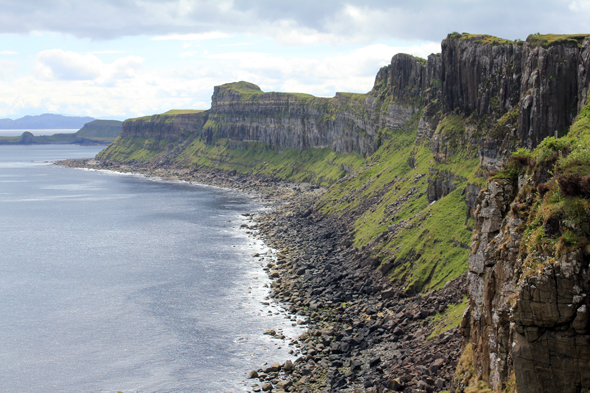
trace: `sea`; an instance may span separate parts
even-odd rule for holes
[[[0,146],[0,392],[243,392],[250,389],[253,381],[245,379],[248,372],[271,363],[294,359],[288,341],[302,333],[304,328],[278,304],[268,300],[270,280],[262,268],[275,252],[240,226],[248,220],[242,213],[260,213],[267,209],[251,196],[227,189],[104,171],[67,168],[51,164],[58,159],[94,157],[102,148],[72,145],[34,145],[30,146]],[[288,339],[279,340],[262,333],[267,329],[282,331]]]
[[[58,134],[69,133],[75,133],[80,129],[0,129],[0,137],[8,137],[19,136],[26,132],[31,132],[35,136],[41,136]]]

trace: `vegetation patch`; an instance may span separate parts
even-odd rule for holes
[[[532,34],[527,37],[526,41],[533,46],[538,46],[546,48],[558,44],[562,45],[565,44],[570,44],[574,46],[581,46],[582,42],[590,37],[590,35],[586,34],[574,34],[570,35],[562,34],[545,34],[535,33],[537,34]]]
[[[125,163],[147,163],[166,151],[168,144],[166,140],[149,139],[138,137],[118,137],[111,145],[97,154],[97,158],[101,160],[110,160]]]
[[[509,45],[514,44],[519,42],[513,41],[501,38],[486,34],[477,34],[463,33],[453,32],[447,36],[447,38],[456,39],[469,40],[473,41],[477,43],[489,45]]]
[[[354,224],[355,246],[359,248],[368,247],[372,250],[373,256],[389,266],[391,278],[405,283],[407,292],[413,293],[442,287],[446,282],[459,276],[467,270],[467,261],[472,233],[467,224],[467,209],[464,192],[467,183],[483,185],[484,178],[479,175],[479,158],[466,158],[468,153],[460,149],[444,162],[436,162],[428,144],[415,145],[418,115],[401,130],[380,130],[382,141],[378,150],[367,160],[367,164],[352,176],[347,176],[332,186],[317,206],[323,213],[355,218]],[[443,170],[455,175],[457,179],[456,189],[433,204],[429,204],[426,190],[429,184],[429,172]],[[453,116],[444,123],[449,133],[461,134],[463,125],[460,116]]]
[[[577,249],[582,249],[585,253],[590,254],[590,223],[587,219],[590,215],[590,110],[587,104],[582,110],[567,135],[560,138],[549,137],[542,141],[534,151],[520,149],[514,153],[502,170],[492,175],[491,180],[505,179],[512,182],[516,188],[518,179],[529,179],[533,180],[523,186],[512,205],[511,213],[524,220],[523,233],[520,250],[525,276],[537,272],[541,266]]]
[[[487,383],[480,379],[481,377],[475,368],[473,350],[471,341],[465,347],[459,360],[456,371],[456,379],[458,383],[463,389],[464,393],[494,393],[494,392]]]
[[[469,304],[466,294],[463,298],[461,303],[449,305],[445,311],[436,315],[430,323],[433,328],[433,330],[427,340],[437,337],[446,332],[456,327],[460,326],[463,314],[467,308]]]

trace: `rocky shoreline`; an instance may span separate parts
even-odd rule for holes
[[[121,165],[93,160],[67,160],[56,163],[61,166],[130,172],[236,189],[255,194],[262,200],[275,203],[272,210],[258,216],[250,215],[250,224],[245,229],[255,231],[270,246],[278,250],[277,259],[266,266],[272,280],[271,296],[295,314],[307,316],[309,330],[299,337],[297,345],[301,353],[297,359],[250,372],[251,391],[302,392],[381,392],[392,391],[415,392],[436,392],[453,391],[453,381],[463,339],[459,327],[446,328],[457,324],[445,320],[444,310],[459,309],[465,301],[466,280],[465,275],[447,283],[444,288],[422,295],[408,296],[377,269],[379,262],[371,258],[371,248],[355,249],[349,231],[353,218],[344,219],[323,215],[312,208],[325,190],[312,185],[283,182],[259,176],[246,176],[235,173],[193,171],[179,168],[151,169],[136,165]]]

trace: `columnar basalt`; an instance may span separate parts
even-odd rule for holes
[[[588,70],[590,66],[590,42],[585,35],[571,37],[544,45],[538,43],[533,35],[526,41],[513,42],[480,35],[451,35],[442,42],[442,72],[444,109],[447,113],[458,109],[467,116],[472,113],[497,116],[517,107],[519,115],[518,132],[519,145],[534,149],[545,137],[565,132],[580,109],[585,105],[589,79]]]
[[[139,137],[147,139],[151,139],[164,140],[172,142],[179,142],[184,140],[190,135],[200,134],[205,123],[208,115],[207,111],[172,111],[159,115],[148,116],[140,118],[126,120],[123,125],[120,137]]]

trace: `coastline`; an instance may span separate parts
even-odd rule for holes
[[[465,275],[447,283],[445,287],[425,295],[407,296],[400,287],[381,274],[370,255],[371,249],[358,250],[352,244],[352,238],[346,229],[351,223],[343,219],[321,215],[312,208],[325,190],[312,185],[283,182],[257,176],[246,176],[233,173],[192,171],[180,168],[152,169],[136,165],[118,165],[89,159],[59,161],[54,164],[68,167],[115,171],[236,189],[256,196],[261,202],[270,204],[270,210],[255,217],[251,215],[253,225],[244,228],[259,231],[258,235],[268,246],[277,250],[277,261],[266,266],[271,280],[271,297],[294,315],[307,316],[309,330],[299,337],[300,357],[294,362],[289,361],[251,372],[253,392],[263,390],[307,392],[406,391],[452,391],[453,379],[461,348],[462,337],[459,326],[446,330],[437,322],[444,311],[462,305],[466,284]],[[444,330],[431,338],[435,329]]]

